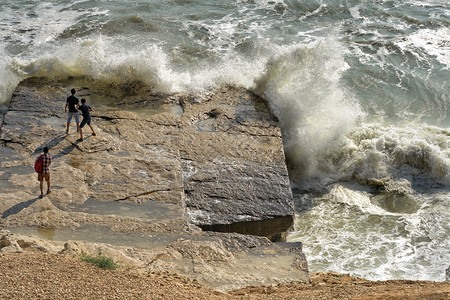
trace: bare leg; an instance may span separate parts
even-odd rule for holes
[[[92,131],[92,134],[95,136],[96,135],[92,126],[90,124],[89,126]]]
[[[67,126],[66,133],[70,132],[69,131],[70,122],[67,122]]]
[[[77,133],[80,129],[79,124],[79,122],[76,122],[77,128]]]
[[[40,183],[40,189],[41,193],[39,197],[42,198],[43,196],[43,183],[44,177],[43,179],[43,174],[38,174],[38,179]]]
[[[46,180],[47,182],[47,194],[49,194],[51,192],[50,187],[50,174],[47,174]]]
[[[80,126],[79,131],[80,135],[80,139],[83,140],[83,136],[82,129]]]

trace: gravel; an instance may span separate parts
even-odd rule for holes
[[[196,281],[173,273],[165,272],[154,274],[138,274],[125,270],[118,269],[113,271],[101,269],[93,265],[71,257],[62,255],[45,253],[31,249],[22,253],[14,253],[0,254],[0,299],[181,299],[323,299],[450,299],[450,282],[435,282],[403,280],[379,281],[371,281],[344,274],[329,272],[312,274],[309,283],[280,284],[276,286],[261,286],[249,287],[231,292],[226,294],[218,292]]]

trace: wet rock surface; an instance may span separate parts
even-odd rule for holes
[[[308,280],[307,266],[300,244],[274,244],[266,238],[283,240],[283,235],[292,225],[293,203],[278,123],[262,100],[245,90],[225,88],[200,95],[159,95],[143,89],[129,93],[89,88],[87,83],[53,83],[44,86],[28,82],[20,85],[15,91],[1,128],[0,165],[0,200],[1,226],[19,235],[22,240],[34,235],[54,241],[57,251],[44,243],[42,239],[19,243],[15,234],[4,232],[0,252],[21,252],[25,246],[60,254],[68,246],[75,253],[94,253],[99,246],[107,249],[124,264],[143,272],[169,270],[195,278],[222,291],[253,284]],[[98,135],[92,136],[88,127],[83,130],[85,139],[80,141],[72,119],[69,135],[65,134],[66,115],[64,107],[68,92],[73,85],[78,91],[76,97],[86,99],[93,108],[93,125]],[[53,158],[51,169],[52,193],[38,199],[39,187],[33,167],[34,161],[47,145]],[[64,246],[63,241],[84,240],[81,244]],[[202,232],[200,228],[224,232],[229,231],[237,233]],[[255,234],[262,236],[242,235],[238,233]]]

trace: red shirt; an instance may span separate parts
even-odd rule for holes
[[[50,174],[49,167],[51,163],[51,157],[47,152],[45,155],[45,153],[41,155],[42,157],[42,170],[41,174]],[[38,160],[40,156],[36,159],[36,161]]]

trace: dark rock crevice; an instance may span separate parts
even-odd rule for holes
[[[172,190],[169,188],[165,189],[157,189],[149,191],[146,192],[133,195],[130,195],[123,198],[114,200],[115,201],[125,201],[131,199],[129,198],[134,198],[139,197],[146,196],[159,192],[168,192]]]
[[[202,230],[207,231],[237,233],[249,235],[263,236],[266,237],[273,242],[282,242],[286,240],[286,233],[289,231],[293,224],[293,216],[269,216],[269,218],[263,220],[253,221],[245,221],[228,224],[199,225],[198,225]]]

